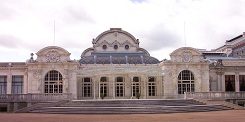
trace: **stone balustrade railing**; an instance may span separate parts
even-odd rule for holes
[[[245,99],[245,92],[185,92],[184,96],[186,100],[187,99],[224,99],[222,100],[229,99]]]
[[[30,94],[0,94],[0,102],[32,102],[39,101],[37,102],[48,101],[54,101],[65,100],[72,99],[72,94],[70,93],[34,93]]]

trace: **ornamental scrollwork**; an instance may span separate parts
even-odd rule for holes
[[[57,50],[53,49],[49,51],[48,51],[46,55],[46,61],[49,62],[59,62],[60,60],[60,55]]]
[[[181,54],[182,56],[182,62],[192,62],[192,53],[189,51],[185,51]]]

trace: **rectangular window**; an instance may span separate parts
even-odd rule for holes
[[[135,95],[140,94],[140,82],[139,77],[135,77],[133,78],[132,87],[132,96],[137,96]]]
[[[100,94],[103,94],[106,98],[107,94],[107,84],[105,83],[101,83],[100,86]]]
[[[116,97],[124,97],[124,84],[122,83],[117,83],[115,88],[116,92]]]
[[[239,85],[240,87],[239,86],[240,91],[245,91],[245,75],[239,75]]]
[[[6,94],[7,92],[7,76],[0,76],[0,94]]]
[[[235,75],[225,75],[225,90],[228,91],[235,91]]]
[[[115,87],[115,93],[116,91],[115,96],[118,97],[124,97],[125,95],[125,85],[123,77],[118,77],[116,78]]]
[[[83,91],[82,89],[83,93],[82,96],[85,97],[92,97],[92,81],[91,83],[92,79],[90,78],[83,78],[83,82],[82,87]]]
[[[14,75],[16,76],[12,76],[12,94],[22,94],[23,92],[23,75]]]
[[[149,77],[148,82],[148,96],[156,96],[156,92],[155,83],[155,78],[153,77]]]

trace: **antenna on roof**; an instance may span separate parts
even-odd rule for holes
[[[114,24],[115,27],[114,28],[118,27],[117,26],[117,15],[115,15],[114,23],[115,25]]]
[[[54,43],[53,41],[53,46],[55,46],[55,18],[54,20],[54,41],[53,39]]]
[[[186,33],[185,24],[185,20],[184,23],[184,36],[185,46],[186,48]]]

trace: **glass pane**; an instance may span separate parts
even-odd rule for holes
[[[12,94],[22,94],[23,84],[23,76],[21,75],[14,75],[16,76],[12,76]]]
[[[225,75],[225,90],[228,91],[235,91],[235,75]]]
[[[240,91],[245,91],[245,75],[240,75],[239,77],[239,81]]]

